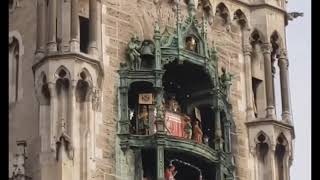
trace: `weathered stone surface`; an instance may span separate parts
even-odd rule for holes
[[[101,114],[97,115],[95,121],[96,132],[94,136],[95,148],[94,163],[91,164],[92,174],[97,180],[114,179],[118,177],[128,177],[133,174],[134,161],[132,152],[124,156],[119,147],[119,140],[117,136],[119,116],[118,88],[119,84],[119,76],[117,72],[121,63],[126,61],[126,50],[129,39],[135,34],[141,39],[152,39],[154,31],[153,26],[156,19],[160,18],[160,28],[162,33],[166,25],[175,28],[176,14],[175,6],[167,0],[161,1],[160,14],[158,15],[157,7],[153,0],[101,0],[101,16],[102,60],[104,73],[102,84]],[[248,121],[246,114],[247,106],[245,89],[246,85],[243,51],[243,36],[241,28],[232,19],[236,10],[241,9],[248,20],[251,31],[258,29],[263,35],[264,40],[268,39],[276,30],[284,43],[285,35],[284,13],[271,7],[263,6],[256,8],[251,8],[245,4],[259,4],[260,1],[252,1],[242,0],[244,4],[231,0],[224,0],[232,20],[229,30],[220,17],[214,17],[212,23],[208,28],[208,44],[210,48],[213,40],[218,51],[219,63],[219,70],[223,66],[235,76],[232,82],[230,101],[233,107],[232,115],[235,122],[235,132],[232,132],[234,140],[233,147],[236,165],[236,179],[243,180],[255,180],[252,174],[256,170],[252,167],[253,159],[250,155],[250,146],[258,130],[272,129],[263,125],[252,130],[248,135],[248,127],[244,124]],[[32,66],[35,58],[34,53],[36,49],[36,1],[24,0],[20,7],[9,14],[9,30],[20,32],[25,50],[22,61],[22,80],[23,98],[9,109],[9,152],[16,153],[15,140],[25,139],[28,143],[28,153],[30,157],[26,162],[26,171],[34,180],[46,179],[40,172],[40,156],[41,142],[39,124],[39,104],[35,96],[34,77]],[[79,14],[89,18],[89,6],[87,1],[79,0]],[[274,135],[270,138],[275,139],[280,132],[284,132],[286,137],[290,136],[290,132],[280,129],[267,131]],[[269,0],[268,4],[285,9],[284,1],[273,1]],[[187,15],[187,6],[183,3],[181,7],[181,16],[183,20]],[[215,13],[218,2],[210,0],[213,6],[212,12]],[[54,175],[53,170],[45,175]],[[202,17],[202,9],[198,8],[199,13]],[[289,142],[292,138],[287,138]]]

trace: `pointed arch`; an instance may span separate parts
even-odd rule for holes
[[[81,102],[88,101],[91,93],[92,92],[93,84],[92,77],[89,71],[85,68],[82,68],[78,75],[78,79],[76,87],[76,93],[77,101]]]
[[[287,158],[286,158],[288,155],[287,151],[288,149],[288,143],[287,139],[282,132],[281,132],[277,138],[276,148],[274,153],[276,162],[276,167],[279,179],[280,180],[285,180],[286,163],[285,162]]]
[[[278,134],[280,135],[278,135],[276,140],[277,144],[282,144],[286,146],[288,145],[288,140],[282,131],[281,133]]]
[[[262,164],[266,164],[267,163],[267,159],[270,147],[270,139],[265,132],[261,131],[257,134],[257,135],[255,139],[256,143],[256,147],[257,151],[258,159]]]
[[[35,89],[38,100],[41,105],[46,105],[50,104],[50,91],[48,85],[47,76],[45,72],[43,70],[38,77],[36,79]]]
[[[282,38],[278,32],[276,29],[275,32],[274,30],[270,37],[270,42],[272,46],[273,51],[272,54],[278,54],[280,49],[284,48],[283,46],[283,42]]]
[[[87,68],[83,67],[85,68],[82,68],[78,75],[79,80],[83,80],[88,82],[90,86],[91,87],[93,87],[94,86],[93,81],[93,80],[92,76],[90,72]]]
[[[61,78],[71,80],[71,74],[69,70],[63,65],[62,65],[58,68],[57,69],[54,75],[55,77],[54,81],[56,81],[56,80]]]
[[[222,3],[219,3],[216,7],[216,12],[215,14],[223,18],[224,19],[224,23],[227,24],[231,22],[230,13],[229,9],[227,7],[224,3],[220,2]]]
[[[201,4],[201,8],[202,8],[205,14],[205,15],[207,18],[210,25],[213,23],[214,12],[213,11],[213,7],[210,1],[211,0],[203,0],[199,1],[199,4]]]
[[[247,16],[243,12],[241,9],[237,9],[234,13],[233,16],[233,20],[237,22],[237,25],[238,23],[243,30],[243,28],[247,28],[249,27],[248,22]]]
[[[255,137],[255,142],[257,143],[264,142],[269,144],[270,146],[271,142],[269,136],[262,130],[260,131],[259,131]],[[265,139],[262,139],[263,138]]]
[[[17,31],[13,31],[9,32],[8,53],[9,57],[8,61],[9,67],[9,104],[14,103],[21,99],[23,91],[22,86],[22,62],[23,58],[22,57],[24,53],[24,47],[22,43],[22,38],[19,32]]]
[[[262,43],[266,42],[266,41],[265,37],[261,31],[256,28],[255,27],[251,33],[250,37],[249,38],[249,42],[250,40],[251,44],[258,43]]]

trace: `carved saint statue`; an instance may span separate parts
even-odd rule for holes
[[[191,121],[189,117],[184,118],[186,119],[186,123],[184,127],[185,137],[183,138],[190,139],[191,139],[192,135],[192,128]]]
[[[178,102],[175,98],[175,96],[173,96],[168,102],[168,107],[170,111],[176,112],[180,112],[181,110],[181,108]]]
[[[202,139],[203,133],[200,127],[199,122],[201,121],[196,120],[193,130],[193,135],[194,135],[193,137],[197,144],[198,143],[202,143]]]
[[[187,50],[194,51],[196,51],[197,45],[196,41],[194,37],[190,36],[191,37],[187,37],[186,40],[186,45],[185,45]]]
[[[149,122],[149,115],[148,110],[146,105],[142,105],[141,108],[141,109],[138,116],[139,123],[138,124],[138,129],[141,134],[147,134],[147,130],[149,129],[148,120]]]
[[[223,90],[227,97],[229,97],[229,93],[230,87],[232,83],[231,83],[233,76],[233,75],[225,71],[227,70],[223,67],[220,69],[222,70],[222,74],[220,78],[221,85]]]
[[[141,65],[141,61],[140,52],[139,53],[141,46],[141,42],[137,36],[133,36],[128,44],[128,52],[130,63],[131,70],[132,69],[136,70],[140,69]]]
[[[56,159],[59,160],[59,156],[61,156],[61,153],[66,153],[71,160],[73,159],[74,155],[74,151],[72,143],[71,138],[66,132],[65,125],[66,127],[66,123],[64,119],[61,119],[61,130],[60,135],[57,142],[56,143]]]
[[[168,165],[170,166],[166,168],[165,173],[165,180],[175,180],[174,176],[178,173],[177,172],[174,165],[170,164],[172,165]]]

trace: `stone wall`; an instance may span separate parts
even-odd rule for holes
[[[137,34],[142,39],[152,39],[153,33],[153,26],[154,22],[157,18],[157,7],[152,1],[146,0],[135,0],[131,1],[123,0],[119,1],[111,0],[105,0],[102,7],[103,19],[102,17],[103,39],[103,47],[104,53],[103,57],[105,68],[105,76],[103,92],[104,93],[103,116],[106,126],[101,126],[105,131],[108,136],[98,140],[102,140],[107,139],[104,147],[103,152],[114,154],[114,149],[109,148],[114,142],[114,129],[118,115],[117,89],[118,81],[118,75],[116,71],[119,67],[119,63],[125,61],[126,47],[127,43],[133,34]],[[208,29],[209,46],[211,47],[211,41],[214,40],[216,45],[220,61],[219,66],[225,66],[235,77],[231,91],[232,96],[231,101],[233,108],[233,117],[235,121],[236,127],[235,135],[237,139],[238,144],[232,144],[236,147],[235,158],[237,169],[237,178],[243,180],[249,179],[248,154],[248,148],[247,133],[245,125],[246,119],[246,115],[244,71],[242,49],[241,31],[239,26],[233,23],[229,32],[219,18],[215,18],[214,22]],[[175,7],[171,4],[163,1],[161,6],[160,15],[160,20],[161,29],[164,30],[164,25],[175,26]],[[187,12],[186,5],[182,5],[182,17],[185,17]],[[120,164],[125,163],[129,162],[121,159],[124,157],[117,157]],[[115,162],[110,155],[105,158],[109,158],[108,162]],[[123,170],[117,172],[117,175],[123,175]],[[131,164],[121,165],[124,168]],[[115,173],[114,166],[110,166]],[[122,156],[122,153],[116,153],[117,155]],[[234,11],[238,8],[234,7]],[[111,105],[110,101],[114,102]]]
[[[17,151],[16,141],[22,140],[26,140],[27,144],[27,154],[28,158],[26,161],[26,173],[37,179],[37,166],[38,156],[37,152],[40,148],[39,143],[39,134],[38,111],[38,102],[35,95],[34,86],[34,80],[32,68],[36,43],[36,1],[32,0],[26,0],[13,2],[18,2],[18,6],[9,13],[9,32],[15,32],[21,34],[21,44],[24,48],[24,53],[20,60],[22,61],[20,68],[22,69],[21,80],[21,85],[18,90],[21,94],[21,98],[9,107],[9,152],[16,155]]]
[[[154,2],[161,2],[160,17],[161,32],[164,28],[164,25],[175,26],[175,6],[167,0],[101,0],[102,8],[102,17],[101,22],[104,77],[102,89],[102,96],[101,117],[96,118],[96,146],[95,150],[96,158],[96,167],[93,175],[97,180],[124,179],[132,175],[134,163],[133,159],[134,155],[131,151],[125,154],[120,151],[116,134],[119,117],[119,107],[118,96],[119,76],[117,72],[120,63],[126,61],[126,49],[129,39],[136,33],[140,39],[153,39],[153,24],[157,18],[157,7]],[[39,143],[38,103],[35,96],[34,83],[32,68],[36,43],[36,1],[30,0],[22,0],[19,7],[9,14],[9,31],[20,31],[25,52],[22,61],[22,82],[23,94],[22,99],[9,109],[9,152],[15,153],[16,141],[23,139],[28,142],[28,156],[26,172],[30,174],[35,180],[39,179],[37,170],[38,166],[37,152],[40,148]],[[233,118],[235,122],[233,149],[235,154],[236,172],[237,179],[242,180],[250,179],[251,175],[249,155],[248,137],[246,125],[246,101],[245,84],[244,61],[242,51],[242,34],[240,28],[234,21],[228,29],[218,17],[214,17],[213,23],[208,28],[209,48],[214,40],[218,53],[220,67],[224,66],[235,76],[231,90],[231,102],[233,106]],[[220,2],[224,2],[228,8],[232,21],[233,13],[240,8],[247,16],[251,29],[257,28],[268,38],[273,31],[277,30],[285,43],[284,19],[282,12],[269,9],[256,9],[250,14],[250,10],[245,4],[234,1],[219,0],[215,1],[210,0],[213,8],[211,13],[215,14],[215,8]],[[87,7],[79,7],[80,14],[87,16]],[[187,12],[186,5],[182,3],[182,17],[185,17]],[[244,0],[240,2],[249,2]]]

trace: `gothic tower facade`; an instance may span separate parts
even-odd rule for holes
[[[290,168],[293,158],[293,141],[295,137],[291,111],[286,40],[286,28],[290,16],[286,11],[286,0],[14,0],[9,2],[9,173],[9,179],[56,180],[142,180],[165,180],[172,176],[178,179],[245,180],[290,180]]]

